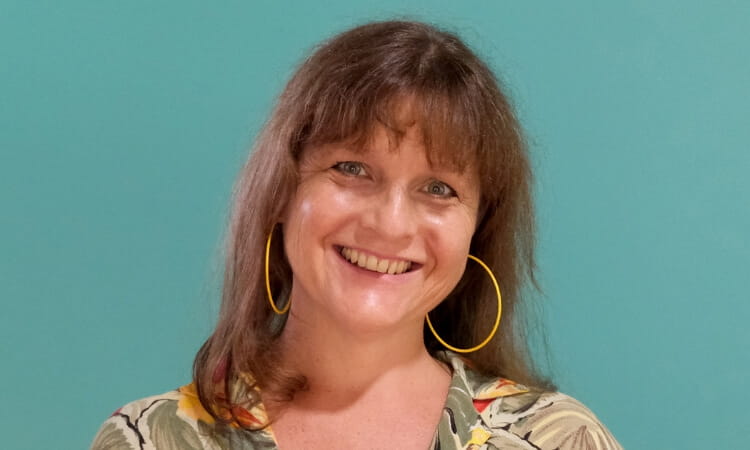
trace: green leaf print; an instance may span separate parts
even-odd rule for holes
[[[215,446],[220,449],[245,450],[278,450],[278,448],[270,435],[264,431],[254,431],[237,428],[227,425],[210,425],[202,422],[198,422],[198,428],[200,435],[205,437],[212,444],[211,449]]]
[[[91,450],[130,450],[134,448],[128,443],[125,433],[113,423],[111,422],[106,422],[101,428],[95,438],[91,446]]]
[[[197,433],[193,426],[177,416],[177,401],[166,401],[156,406],[148,415],[147,420],[150,431],[150,438],[156,449],[202,450],[203,446]]]

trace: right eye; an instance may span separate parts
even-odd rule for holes
[[[335,164],[332,168],[345,175],[350,176],[360,176],[367,175],[363,164],[359,162],[351,161],[343,161]]]

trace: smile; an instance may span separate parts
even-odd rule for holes
[[[393,260],[382,258],[346,247],[342,247],[340,250],[341,255],[349,262],[362,268],[368,270],[375,272],[394,275],[401,274],[408,271],[412,266],[412,262],[403,260]]]

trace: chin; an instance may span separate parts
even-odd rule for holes
[[[339,318],[341,323],[346,324],[346,328],[350,329],[352,333],[359,334],[380,333],[390,331],[395,332],[404,327],[414,326],[422,327],[421,317],[409,317],[408,311],[404,310],[402,301],[397,302],[390,298],[364,298],[352,305],[353,298],[349,296],[347,309],[340,312]]]

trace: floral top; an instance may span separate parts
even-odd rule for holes
[[[430,448],[435,450],[560,449],[622,449],[610,433],[585,406],[574,399],[561,393],[537,391],[505,379],[484,377],[469,369],[456,354],[445,352],[441,357],[452,366],[453,374],[451,384],[441,418]],[[214,419],[201,407],[194,385],[190,384],[174,391],[132,402],[119,409],[102,425],[92,444],[92,450],[235,449],[260,450],[278,450],[271,427],[258,431],[250,431],[238,426],[216,426]],[[258,427],[268,419],[261,404],[248,410],[240,407],[234,407],[235,416],[242,425]]]

